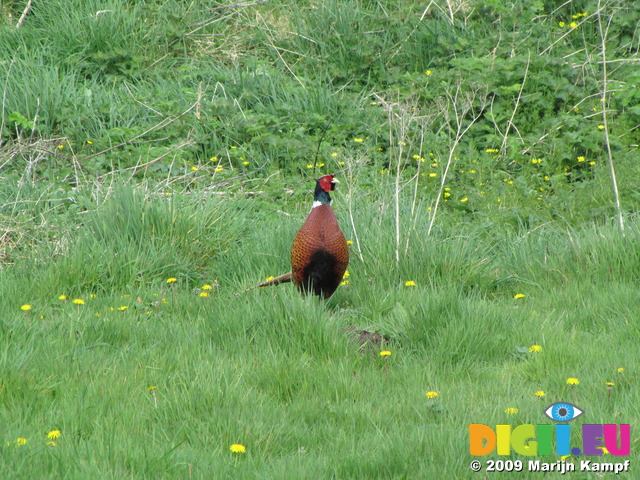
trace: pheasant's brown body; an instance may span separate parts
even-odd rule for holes
[[[341,282],[349,261],[349,253],[346,240],[339,226],[332,208],[327,202],[313,208],[304,224],[295,237],[291,251],[292,279],[301,291],[308,292],[327,298],[333,294]]]

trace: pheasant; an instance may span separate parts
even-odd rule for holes
[[[260,287],[280,284],[292,281],[302,293],[311,293],[326,298],[331,297],[343,279],[349,260],[349,251],[344,235],[340,229],[335,215],[331,206],[330,192],[335,190],[335,185],[339,181],[332,175],[327,175],[317,179],[312,208],[304,224],[295,236],[291,251],[291,272],[272,279],[258,285]]]
[[[338,180],[332,175],[326,175],[317,180],[315,189],[312,209],[304,224],[295,236],[291,252],[292,278],[295,285],[304,293],[310,291],[316,295],[328,298],[333,294],[341,282],[349,261],[349,253],[347,243],[339,226],[331,205],[330,191],[333,191]]]

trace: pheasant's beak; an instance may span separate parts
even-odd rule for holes
[[[334,177],[331,181],[331,183],[335,184],[336,183],[340,183],[338,179]]]

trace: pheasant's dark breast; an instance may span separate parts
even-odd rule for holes
[[[326,298],[331,296],[339,286],[348,265],[349,257],[348,247],[344,236],[338,225],[335,215],[330,205],[326,204],[313,208],[302,228],[298,231],[293,244],[291,254],[292,273],[293,281],[302,292],[310,292]]]

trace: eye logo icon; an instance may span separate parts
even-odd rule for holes
[[[563,402],[556,402],[548,407],[544,412],[545,415],[554,421],[559,422],[567,422],[575,419],[584,413],[583,411],[576,406],[569,403]]]

